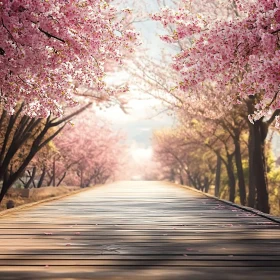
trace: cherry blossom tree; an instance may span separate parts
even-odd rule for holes
[[[231,14],[227,13],[229,5],[223,5],[217,2],[220,13],[217,18],[213,18],[213,9],[209,9],[209,1],[201,2],[182,0],[178,10],[173,10],[165,7],[160,13],[153,15],[153,19],[159,21],[167,28],[171,25],[174,32],[161,36],[164,41],[171,43],[181,43],[181,52],[174,57],[173,67],[178,73],[180,81],[177,86],[184,91],[199,96],[206,81],[214,84],[218,92],[223,93],[229,86],[233,89],[226,98],[221,96],[220,101],[235,104],[245,101],[249,119],[255,125],[250,125],[249,145],[251,149],[249,154],[251,174],[255,176],[252,180],[257,192],[257,208],[265,212],[269,212],[265,155],[264,147],[269,125],[276,119],[276,126],[279,126],[279,58],[279,39],[278,35],[280,28],[279,11],[279,1],[272,0],[262,1],[231,1]]]
[[[123,134],[112,130],[109,123],[95,116],[94,111],[89,110],[69,123],[68,123],[64,130],[36,154],[25,170],[25,172],[20,179],[25,188],[39,187],[44,186],[52,186],[56,187],[62,184],[66,185],[86,187],[92,184],[103,184],[108,180],[112,180],[121,173],[123,173],[124,163],[128,164],[127,149],[124,143],[125,139]]]
[[[18,102],[24,102],[23,113],[33,116],[45,117],[50,114],[59,115],[63,114],[64,105],[72,105],[77,104],[73,94],[81,94],[81,90],[89,89],[93,97],[100,101],[108,100],[128,90],[126,86],[117,88],[106,86],[104,79],[105,75],[115,63],[121,64],[124,57],[133,51],[138,42],[136,32],[130,28],[126,21],[126,14],[130,12],[127,8],[120,13],[108,1],[98,0],[61,1],[61,0],[36,1],[2,0],[0,4],[1,21],[0,26],[0,67],[1,101],[4,105],[5,110],[12,115]]]
[[[202,14],[192,13],[193,2],[184,0],[177,11],[166,8],[160,13],[153,16],[155,20],[161,21],[166,27],[169,23],[175,26],[173,34],[162,36],[163,40],[174,43],[184,39],[188,39],[189,44],[185,43],[182,52],[175,57],[174,67],[181,75],[180,87],[187,91],[190,87],[199,90],[206,80],[215,81],[216,86],[223,90],[228,84],[235,85],[234,95],[228,97],[233,102],[252,96],[258,95],[258,99],[255,105],[256,112],[250,116],[252,121],[258,120],[263,116],[270,115],[271,111],[279,108],[278,94],[279,80],[277,72],[279,67],[278,33],[280,25],[279,15],[279,2],[274,0],[266,1],[249,1],[244,4],[235,0],[237,17],[221,20],[215,20],[207,15],[208,11],[204,10]]]
[[[58,151],[54,145],[52,140],[43,147],[40,151],[38,151],[26,168],[24,173],[19,179],[23,184],[24,188],[39,188],[43,186],[50,186],[53,181],[53,177],[50,173],[53,168],[53,161],[58,155]]]
[[[105,183],[109,179],[113,179],[115,175],[119,172],[122,165],[122,154],[124,154],[126,149],[124,142],[125,139],[123,134],[119,132],[115,132],[111,129],[109,124],[105,121],[95,116],[94,112],[89,111],[79,116],[73,123],[73,126],[70,126],[54,139],[54,143],[59,152],[59,156],[56,160],[56,176],[62,177],[67,184],[75,184],[84,187],[88,186],[91,184]]]
[[[50,115],[46,118],[33,118],[23,114],[22,115],[24,104],[20,104],[16,108],[15,114],[9,115],[5,109],[1,108],[0,125],[0,180],[2,181],[2,185],[0,193],[0,203],[8,190],[23,173],[35,155],[61,132],[67,123],[73,119],[77,115],[89,107],[91,104],[86,105],[77,110],[62,117],[57,117]]]
[[[170,181],[178,181],[182,184],[189,184],[197,189],[207,192],[214,179],[215,167],[215,156],[207,151],[207,148],[200,143],[189,137],[187,137],[182,128],[178,127],[176,129],[162,130],[155,132],[153,137],[154,159],[160,163],[160,168],[164,170],[163,179],[166,179]]]
[[[130,56],[138,42],[138,35],[128,24],[130,9],[118,11],[107,1],[98,0],[82,1],[55,1],[5,0],[0,2],[1,21],[0,26],[0,84],[1,110],[0,127],[4,131],[1,139],[0,172],[0,178],[3,182],[0,197],[0,201],[15,181],[24,171],[34,156],[47,144],[61,132],[66,123],[82,110],[78,110],[63,117],[66,108],[77,104],[80,96],[92,98],[99,102],[111,101],[128,90],[127,85],[115,87],[106,84],[104,78],[108,72],[115,69],[115,65],[121,65],[125,57]],[[22,154],[22,160],[17,160],[17,165],[12,164],[17,156]],[[31,178],[35,176],[36,171],[33,167]],[[55,174],[53,174],[53,184],[55,184]]]
[[[176,87],[176,82],[179,78],[174,69],[169,68],[168,60],[163,54],[161,62],[150,61],[143,59],[136,61],[137,69],[141,70],[133,73],[136,78],[142,81],[142,91],[145,92],[162,101],[165,107],[179,120],[180,124],[188,126],[187,130],[193,130],[196,134],[195,127],[187,124],[193,120],[197,120],[204,123],[199,136],[196,137],[199,144],[200,139],[207,139],[209,135],[214,135],[215,130],[220,130],[217,136],[223,134],[227,140],[224,146],[225,150],[221,147],[217,148],[210,145],[211,148],[215,148],[216,154],[219,150],[224,151],[217,154],[217,170],[219,170],[221,155],[225,155],[228,150],[228,157],[223,157],[223,164],[227,167],[231,192],[230,200],[235,200],[235,188],[234,163],[236,164],[240,199],[241,204],[245,205],[247,203],[246,198],[246,190],[241,152],[245,148],[241,148],[241,140],[243,136],[248,130],[248,119],[246,113],[246,106],[243,104],[233,105],[226,102],[220,102],[222,95],[225,99],[232,89],[230,86],[225,91],[219,92],[212,83],[205,83],[198,96],[190,90],[187,93]],[[254,188],[249,188],[249,195],[250,198],[255,196]],[[217,189],[219,189],[219,172],[217,172]],[[255,206],[255,200],[253,200],[249,206]],[[228,147],[234,145],[234,149]],[[185,135],[190,135],[187,131]],[[214,131],[208,131],[214,128]],[[214,142],[218,140],[213,139]]]

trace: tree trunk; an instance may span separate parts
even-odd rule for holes
[[[215,179],[215,196],[218,197],[219,197],[220,185],[221,171],[221,167],[222,161],[220,156],[217,156],[216,174]]]
[[[53,175],[52,175],[48,173],[49,179],[48,183],[47,181],[47,186],[51,186],[53,181]]]
[[[241,153],[240,141],[238,133],[234,139],[235,151],[235,159],[237,171],[238,180],[239,192],[240,198],[240,202],[242,205],[246,205],[246,189],[244,176],[242,160]]]
[[[41,176],[37,185],[37,188],[40,188],[42,186],[45,176],[46,172],[46,168],[44,165]]]
[[[198,182],[197,184],[197,179],[195,175],[193,177],[192,174],[188,171],[190,170],[186,170],[189,181],[192,187],[196,188],[194,189],[199,189]]]
[[[183,185],[184,185],[184,182],[183,177],[181,171],[179,175],[180,180],[180,184]]]
[[[59,180],[58,184],[57,182],[57,187],[61,184],[65,177],[67,173],[66,171],[65,171],[62,176]]]
[[[53,161],[53,173],[52,182],[52,186],[54,186],[55,188],[56,184],[56,172],[55,174],[56,170],[55,159]]]
[[[253,124],[250,123],[249,148],[249,173],[250,183],[250,187],[251,195],[249,192],[249,206],[253,207],[255,206],[257,209],[263,212],[268,213],[270,212],[268,192],[267,173],[267,168],[265,154],[265,140],[267,136],[269,123],[263,121],[263,117],[259,120],[258,120]],[[254,110],[254,99],[253,97],[247,102],[248,112],[249,114],[253,114]],[[252,206],[254,192],[255,190],[257,194],[257,199],[256,203]]]
[[[170,174],[170,179],[168,179],[172,182],[175,182],[175,173],[174,169],[171,169]]]
[[[198,190],[202,191],[203,193],[203,189],[201,177],[198,175],[197,178],[197,182]]]
[[[0,201],[2,201],[7,191],[6,192],[4,188],[3,190],[4,186],[4,181],[2,187],[0,194]]]
[[[34,179],[36,172],[36,166],[34,166],[32,170],[32,174],[31,172],[30,177],[26,184],[24,186],[25,189],[28,189],[29,188],[31,184]]]
[[[83,188],[84,187],[83,176],[83,170],[81,170],[80,177],[80,187]]]
[[[255,145],[253,147],[253,168],[252,172],[255,178],[254,178],[257,195],[256,208],[261,211],[266,213],[270,213],[269,200],[268,192],[267,173],[267,169],[265,153],[265,140],[267,133],[267,127],[266,129],[267,124],[261,120],[255,122],[253,132],[254,141]]]
[[[227,158],[228,161],[226,167],[228,176],[229,194],[229,200],[232,202],[234,202],[235,198],[235,180],[236,182],[235,178],[233,164],[233,155],[228,155]]]
[[[210,182],[208,177],[206,175],[204,178],[204,192],[207,193],[208,193],[210,185]]]
[[[2,201],[9,188],[9,183],[7,181],[8,177],[7,173],[4,173],[2,178],[3,178],[2,186],[0,194],[0,202]]]
[[[249,139],[248,144],[249,144],[248,148],[249,158],[249,187],[248,202],[248,206],[254,208],[256,207],[256,188],[254,172],[254,156],[255,148],[254,150],[255,144],[255,140],[253,130],[254,132],[254,126],[255,125],[251,124],[249,126]]]

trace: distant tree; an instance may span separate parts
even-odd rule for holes
[[[124,136],[119,132],[115,132],[111,129],[109,124],[105,121],[95,116],[94,112],[88,111],[79,116],[73,123],[73,126],[69,126],[64,132],[54,139],[54,143],[60,155],[56,158],[56,167],[55,174],[60,177],[59,184],[63,180],[69,184],[79,185],[82,187],[86,187],[92,184],[104,184],[108,179],[112,179],[117,173],[122,164],[122,154],[126,154],[126,147],[124,143]]]
[[[180,128],[172,130],[160,130],[154,133],[153,139],[154,159],[160,163],[159,169],[165,170],[164,178],[170,181],[174,181],[178,180],[180,184],[185,185],[189,184],[202,191],[208,192],[210,185],[213,183],[215,170],[215,157],[201,144],[200,144],[192,138],[188,138]]]

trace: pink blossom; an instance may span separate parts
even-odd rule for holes
[[[236,10],[231,6],[223,5],[218,1],[195,1],[183,0],[177,10],[166,8],[151,17],[155,20],[160,22],[165,26],[172,25],[174,33],[162,36],[165,41],[172,43],[180,41],[183,50],[174,57],[173,69],[177,71],[181,80],[177,83],[181,90],[187,93],[191,91],[199,94],[205,82],[214,82],[217,92],[225,92],[230,84],[233,88],[228,97],[229,103],[237,103],[251,95],[255,95],[261,92],[260,99],[255,109],[255,113],[250,116],[249,120],[253,122],[265,116],[269,115],[271,111],[279,108],[280,100],[278,93],[280,83],[280,59],[279,42],[280,22],[279,1],[274,0],[244,1],[236,0]],[[221,103],[225,98],[221,96]],[[227,11],[233,11],[230,15]]]
[[[1,17],[0,38],[0,71],[1,99],[6,109],[11,114],[18,101],[25,101],[25,115],[45,117],[51,112],[57,115],[61,115],[65,106],[72,106],[76,104],[75,95],[78,91],[79,86],[94,89],[103,89],[102,95],[107,96],[108,92],[105,85],[102,81],[106,72],[112,70],[112,66],[119,63],[133,51],[138,42],[138,34],[126,25],[126,18],[118,15],[118,11],[109,3],[99,0],[77,1],[64,1],[50,0],[46,1],[36,0],[32,1],[28,0],[21,1],[17,0],[2,0],[0,8]],[[107,64],[106,71],[100,65]],[[110,94],[116,93],[113,88]]]

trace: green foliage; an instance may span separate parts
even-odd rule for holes
[[[275,159],[270,149],[267,155],[268,176],[269,194],[270,203],[271,207],[271,214],[273,215],[280,216],[280,167],[276,167]]]

